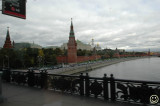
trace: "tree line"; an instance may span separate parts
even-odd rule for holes
[[[0,67],[8,67],[16,69],[20,69],[23,68],[25,69],[31,67],[37,67],[50,66],[57,65],[56,55],[57,56],[67,56],[67,50],[65,49],[61,50],[60,48],[53,49],[49,48],[49,49],[44,48],[40,49],[36,48],[31,48],[13,49],[7,49],[4,48],[0,49]],[[100,51],[92,50],[93,51],[88,50],[84,50],[78,49],[77,52],[77,56],[89,56],[97,54],[95,55],[100,55],[102,59],[113,58],[115,51],[110,49],[111,50],[98,50]],[[133,54],[133,52],[120,52],[120,54]],[[108,55],[108,57],[105,56]],[[136,54],[139,52],[135,53]]]
[[[64,55],[63,51],[61,49],[57,48],[55,50],[51,49],[44,49],[30,48],[16,49],[8,49],[2,48],[0,51],[0,66],[3,67],[18,68],[22,68],[35,67],[39,67],[47,65],[55,65],[57,64],[56,57],[56,56],[60,55]]]

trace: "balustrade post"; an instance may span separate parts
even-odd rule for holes
[[[4,99],[2,95],[2,79],[1,78],[2,72],[0,70],[0,103],[4,101]]]
[[[140,102],[144,104],[145,106],[145,104],[149,104],[150,103],[149,99],[150,101],[150,96],[151,96],[153,92],[151,91],[150,90],[150,89],[146,83],[142,83],[141,88],[141,93]]]
[[[103,81],[103,87],[104,99],[107,100],[108,100],[108,81],[107,74],[104,74]]]
[[[110,90],[111,96],[111,100],[114,101],[115,101],[116,97],[115,96],[115,81],[113,75],[114,74],[111,74],[110,81],[110,88],[111,92]]]
[[[18,84],[18,86],[21,82],[22,81],[20,77],[21,77],[20,72],[18,72],[17,75],[16,81]]]
[[[29,70],[28,73],[28,86],[33,87],[35,84],[35,78],[34,71],[33,70]]]
[[[41,77],[40,82],[41,80],[41,88],[45,88],[46,89],[48,87],[47,82],[47,71],[45,69],[44,71],[42,70],[40,74],[41,75],[40,79]]]
[[[88,73],[86,73],[85,80],[85,95],[88,97],[90,95],[89,88],[89,77]]]
[[[84,78],[83,73],[81,73],[80,78],[80,95],[83,96],[84,94]]]
[[[9,67],[7,70],[7,72],[6,81],[9,82],[11,81],[11,71]]]
[[[3,69],[3,72],[2,79],[8,82],[12,81],[11,80],[11,72],[9,68],[5,69]]]

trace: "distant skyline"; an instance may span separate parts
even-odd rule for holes
[[[59,46],[68,41],[70,26],[71,17],[73,19],[73,23],[75,35],[75,38],[85,43],[91,42],[92,37],[96,43],[100,43],[98,44],[103,48],[108,48],[115,49],[116,47],[120,49],[135,50],[155,50],[160,51],[160,20],[159,22],[160,16],[160,0],[79,0],[33,0],[27,0],[26,16],[26,20],[21,19],[1,14],[0,15],[0,47],[3,47],[7,31],[7,27],[10,27],[10,36],[12,41],[19,42],[28,42],[32,43],[33,42],[40,45],[44,47],[53,45],[54,46]],[[0,9],[2,4],[0,3]]]

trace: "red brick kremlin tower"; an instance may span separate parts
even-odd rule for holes
[[[71,19],[71,23],[69,36],[68,47],[68,63],[77,63],[77,44],[75,39],[73,26],[72,21],[72,17]]]
[[[10,40],[9,28],[8,27],[6,38],[3,48],[13,48],[12,44]]]

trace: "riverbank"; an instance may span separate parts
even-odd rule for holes
[[[126,58],[118,58],[103,60],[98,61],[94,62],[86,63],[82,65],[78,65],[71,67],[73,66],[60,68],[58,69],[54,69],[48,70],[46,71],[50,74],[54,74],[69,75],[74,75],[82,73],[87,72],[100,68],[114,64],[120,63],[121,62],[133,60],[138,59],[147,58],[149,57],[130,57]],[[22,71],[26,72],[29,70],[27,69],[22,69],[24,70],[20,69],[17,69],[12,71]],[[34,71],[39,73],[39,70],[34,70]]]
[[[112,59],[98,62],[91,64],[87,64],[82,66],[76,67],[75,67],[68,69],[67,68],[60,70],[62,71],[57,71],[56,74],[71,75],[82,73],[87,71],[87,72],[95,69],[107,66],[114,64],[120,63],[121,62],[133,60],[138,59],[147,58],[149,57],[127,57],[129,58],[124,58]]]

